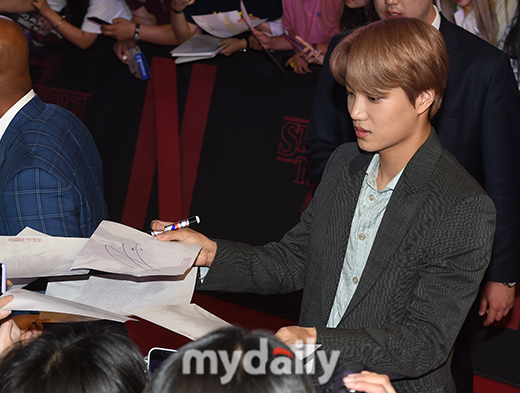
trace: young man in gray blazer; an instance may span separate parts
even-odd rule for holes
[[[315,360],[317,378],[331,371],[330,367],[352,362],[362,363],[372,371],[388,374],[397,391],[456,393],[450,367],[453,344],[473,301],[490,259],[496,215],[493,203],[480,186],[441,145],[429,122],[440,107],[448,73],[448,56],[442,35],[431,25],[419,19],[399,18],[374,23],[347,36],[332,53],[330,63],[336,80],[346,86],[349,109],[358,142],[340,146],[330,158],[322,180],[309,207],[302,215],[300,222],[278,242],[257,247],[226,241],[214,241],[190,229],[164,233],[157,238],[198,244],[203,247],[195,265],[209,267],[201,288],[208,290],[249,292],[267,294],[288,292],[303,289],[299,326],[284,327],[277,332],[278,338],[289,344],[300,342],[322,345],[319,350],[326,354],[329,364],[319,356]],[[151,228],[161,231],[167,223],[154,221]]]

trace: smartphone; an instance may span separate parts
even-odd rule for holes
[[[102,25],[110,25],[112,24],[108,22],[96,17],[88,17],[87,19],[95,23]]]
[[[168,357],[177,352],[177,350],[157,347],[152,347],[147,355],[146,360],[148,367],[149,373],[152,374],[155,372]]]
[[[6,285],[7,279],[6,266],[4,263],[0,263],[1,269],[1,294],[3,294],[6,292],[7,288],[7,283]]]

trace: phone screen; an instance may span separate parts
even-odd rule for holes
[[[87,19],[95,23],[97,23],[101,25],[108,25],[112,24],[108,22],[96,17],[88,17]]]
[[[150,374],[154,373],[161,365],[167,358],[177,351],[172,349],[163,348],[159,348],[155,347],[150,350],[148,354],[148,367]]]
[[[6,266],[4,263],[0,263],[1,269],[1,294],[5,293],[7,289],[7,284],[6,286],[7,279]]]

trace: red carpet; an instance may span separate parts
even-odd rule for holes
[[[520,393],[520,388],[516,388],[512,386],[496,381],[475,375],[474,380],[474,393]]]

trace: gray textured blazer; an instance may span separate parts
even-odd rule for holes
[[[202,286],[204,290],[247,292],[267,294],[288,292],[304,288],[299,325],[317,327],[317,341],[325,351],[341,350],[339,365],[350,362],[360,362],[373,371],[388,374],[398,392],[456,392],[450,371],[452,345],[473,302],[490,259],[496,215],[492,201],[478,184],[440,144],[433,129],[431,135],[408,163],[391,197],[356,292],[338,328],[325,328],[334,299],[346,250],[350,228],[362,181],[372,155],[361,152],[355,143],[340,146],[330,158],[323,178],[309,207],[301,216],[301,221],[278,242],[259,247],[219,240],[217,254]]]

